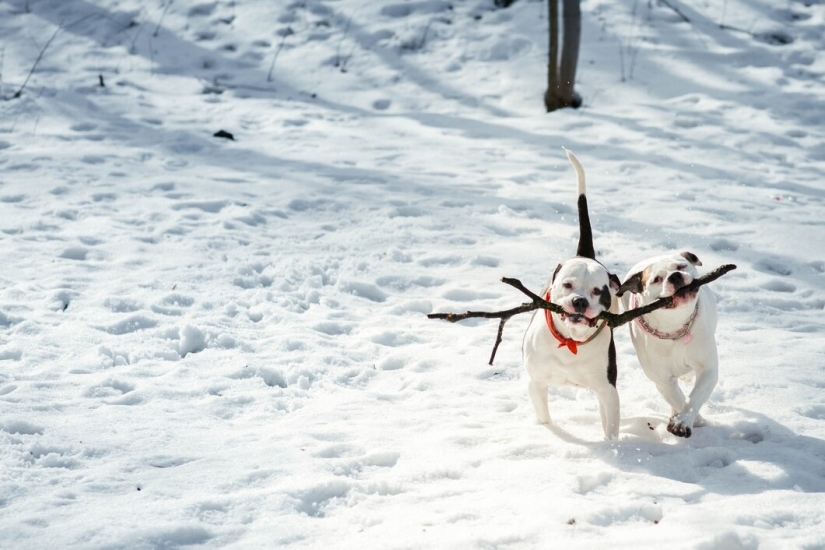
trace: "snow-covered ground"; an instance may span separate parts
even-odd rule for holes
[[[170,548],[189,545],[241,548],[825,548],[825,4],[817,0],[755,0],[583,1],[583,41],[577,81],[584,108],[544,114],[547,3],[525,0],[495,11],[492,0],[220,0],[7,0],[0,4],[0,404],[0,545],[4,548]],[[617,333],[622,429],[620,441],[603,442],[596,399],[584,389],[552,388],[552,429],[536,425],[520,360],[520,341],[528,316],[510,320],[494,367],[487,365],[497,323],[478,321],[452,325],[426,319],[426,312],[512,307],[524,297],[497,280],[512,275],[537,290],[576,245],[575,179],[561,146],[574,150],[586,168],[598,258],[621,276],[635,262],[668,249],[692,250],[708,269],[731,262],[740,268],[711,285],[719,299],[720,380],[703,413],[710,423],[685,441],[663,430],[670,410],[640,369],[625,329]],[[234,141],[212,137],[220,129],[234,134]]]

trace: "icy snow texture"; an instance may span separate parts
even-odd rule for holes
[[[825,221],[825,6],[821,2],[671,1],[691,22],[661,3],[585,0],[578,88],[586,102],[581,110],[544,114],[547,2],[520,0],[507,10],[494,10],[492,0],[341,0],[269,1],[8,0],[0,4],[0,95],[7,99],[21,87],[40,50],[63,24],[19,98],[0,101],[0,543],[3,548],[513,548],[823,548],[825,476]],[[426,312],[513,306],[524,298],[497,279],[514,275],[536,290],[576,246],[575,177],[560,147],[573,149],[585,166],[598,256],[619,274],[642,258],[671,249],[691,249],[709,268],[732,261],[740,268],[712,285],[719,298],[720,382],[702,413],[710,421],[689,440],[675,439],[663,427],[670,410],[641,371],[624,330],[616,333],[623,421],[620,441],[603,443],[595,398],[582,389],[551,389],[552,429],[535,425],[518,350],[527,317],[510,321],[494,367],[487,366],[496,323],[477,321],[454,325],[426,320]],[[212,137],[220,129],[234,134],[234,141]]]

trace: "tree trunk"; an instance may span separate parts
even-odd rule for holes
[[[579,107],[582,99],[574,92],[574,85],[578,59],[581,30],[581,19],[580,0],[564,0],[564,27],[563,46],[559,78],[559,96],[568,106]]]
[[[560,107],[557,103],[558,81],[558,0],[548,0],[549,12],[549,52],[547,89],[544,97],[544,101],[548,113]]]
[[[550,57],[548,65],[548,86],[544,99],[547,112],[566,107],[578,108],[582,102],[581,98],[574,89],[581,31],[581,19],[580,0],[563,0],[564,9],[563,20],[564,27],[563,46],[560,67],[558,60],[558,0],[548,0],[549,4],[550,20],[549,38],[550,42]]]

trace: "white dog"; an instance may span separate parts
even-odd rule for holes
[[[578,208],[580,233],[577,256],[558,265],[542,292],[542,297],[565,308],[563,314],[551,313],[547,310],[535,312],[525,334],[523,344],[523,356],[529,379],[529,394],[539,423],[547,424],[551,423],[548,406],[548,385],[571,385],[590,388],[599,400],[601,421],[605,437],[612,440],[618,437],[620,414],[619,399],[616,387],[617,369],[612,330],[603,321],[596,322],[595,317],[605,309],[615,313],[618,309],[615,294],[620,281],[596,260],[587,205],[584,172],[576,157],[568,150],[567,155],[577,172],[578,184]]]
[[[703,286],[699,290],[677,295],[672,305],[638,318],[631,323],[632,341],[645,374],[651,379],[673,410],[667,429],[676,436],[690,437],[694,426],[704,423],[698,412],[710,395],[718,380],[718,362],[715,332],[717,321],[716,302],[710,290]],[[625,310],[646,305],[660,298],[674,295],[678,290],[692,282],[697,276],[696,266],[702,265],[698,258],[690,252],[655,257],[639,263],[630,270],[619,290]],[[685,397],[678,383],[679,378],[694,372],[696,380],[689,397]]]

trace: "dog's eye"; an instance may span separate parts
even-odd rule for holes
[[[653,280],[652,282],[655,284],[657,284],[661,282],[662,280],[661,276],[656,276]]]
[[[593,295],[597,296],[601,294],[602,290],[598,288],[594,288],[592,292],[593,294]]]
[[[683,265],[677,265],[677,270],[681,271],[682,270],[686,269],[686,264],[681,264]]]
[[[564,289],[568,289],[569,290],[573,288],[573,285],[570,283],[566,283],[568,282],[564,283],[562,285]]]

